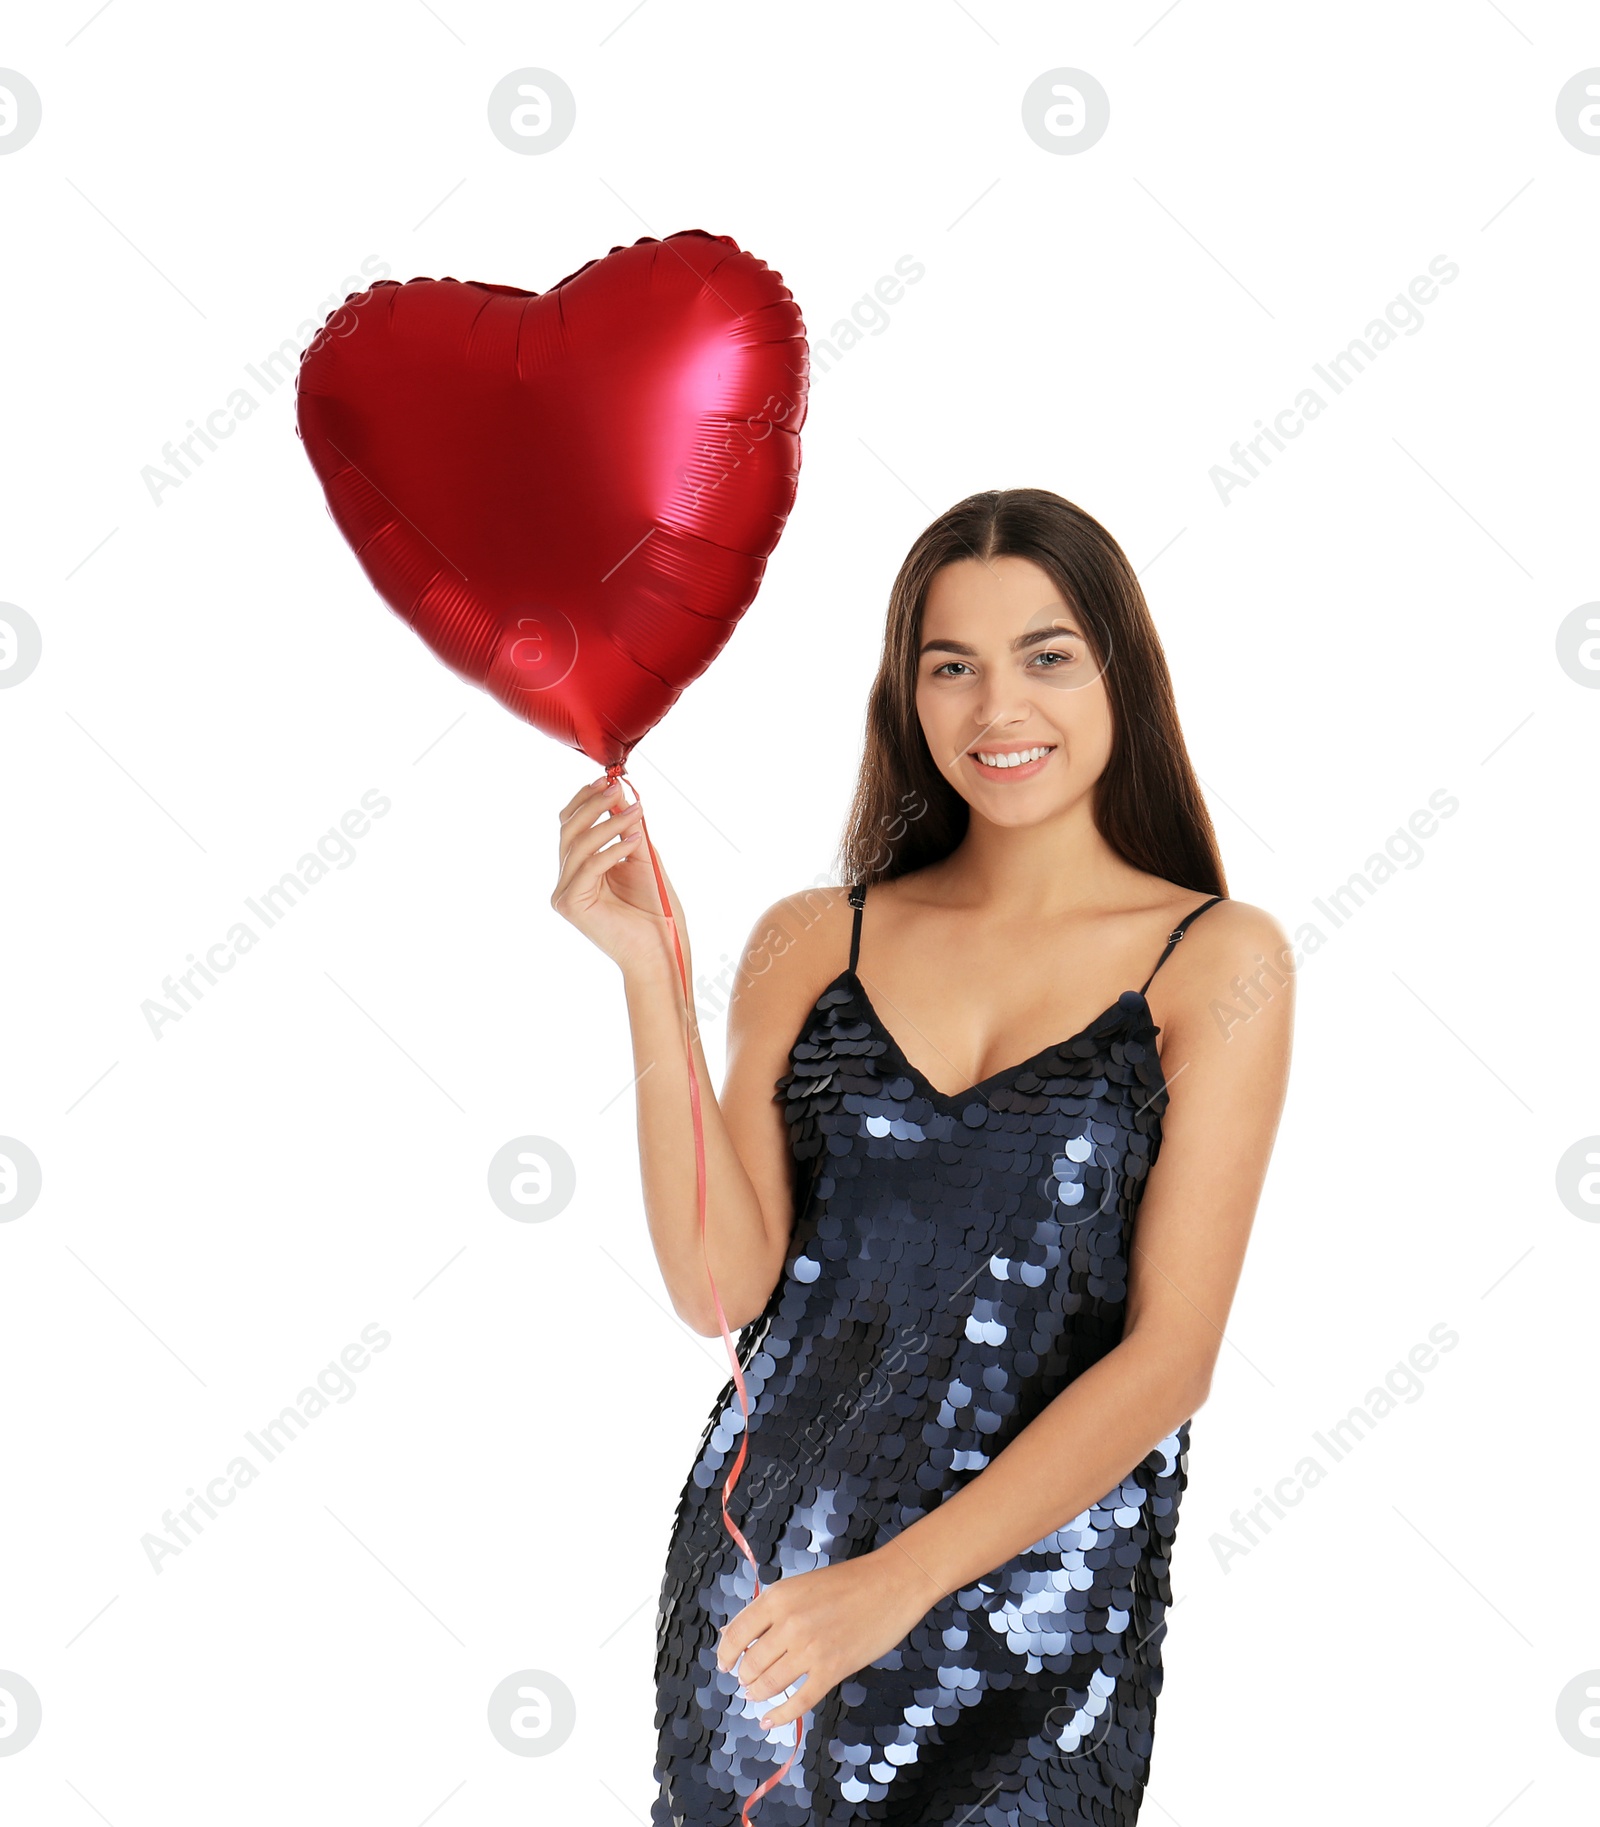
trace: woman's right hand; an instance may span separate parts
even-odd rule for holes
[[[670,927],[663,912],[649,850],[642,836],[639,802],[627,804],[621,783],[599,779],[579,791],[562,809],[558,879],[550,905],[617,963],[624,973],[671,963],[674,957]],[[677,920],[683,917],[670,881],[666,889]]]

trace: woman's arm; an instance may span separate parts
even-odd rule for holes
[[[916,1615],[1061,1527],[1099,1500],[1206,1400],[1286,1094],[1293,1016],[1293,982],[1288,941],[1273,918],[1248,904],[1225,902],[1198,921],[1165,971],[1163,1071],[1171,1089],[1158,1159],[1148,1178],[1134,1226],[1124,1338],[1069,1385],[973,1480],[872,1555],[887,1578],[898,1575]],[[1252,1014],[1233,985],[1251,984]]]
[[[551,904],[620,965],[633,1043],[637,1127],[643,1196],[652,1242],[675,1312],[699,1334],[716,1337],[720,1329],[707,1277],[708,1260],[731,1332],[761,1314],[780,1275],[794,1218],[785,1126],[771,1095],[807,1006],[804,979],[826,953],[819,922],[792,899],[775,905],[758,922],[740,964],[729,1011],[727,1079],[721,1099],[714,1095],[690,996],[706,1165],[706,1236],[702,1250],[696,1207],[696,1166],[684,1032],[685,1003],[669,927],[644,843],[625,836],[638,828],[638,811],[600,780],[581,791],[562,811],[561,870]],[[682,909],[669,880],[667,889],[691,987],[694,963]]]

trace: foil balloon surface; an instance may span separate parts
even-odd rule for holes
[[[346,299],[307,346],[297,377],[297,427],[334,519],[382,599],[418,632],[442,661],[528,722],[604,766],[620,763],[718,654],[754,598],[795,497],[810,366],[800,311],[779,275],[727,237],[691,230],[611,249],[542,293],[454,278],[384,281]]]

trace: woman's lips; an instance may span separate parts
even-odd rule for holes
[[[982,761],[976,753],[969,752],[964,757],[983,779],[998,782],[1016,781],[1033,777],[1045,767],[1056,749],[1050,744],[1048,753],[1034,760],[1023,763],[996,767]],[[1042,747],[1047,745],[1034,744],[1029,747]]]

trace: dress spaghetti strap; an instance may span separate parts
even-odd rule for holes
[[[850,888],[848,899],[854,910],[849,969],[853,974],[857,965],[861,932],[861,916],[866,890],[866,884],[858,883]]]
[[[1154,976],[1180,940],[1191,923],[1208,909],[1226,898],[1220,895],[1215,895],[1199,905],[1181,920],[1176,928],[1169,934],[1167,944],[1141,989],[1141,996],[1147,990]]]

